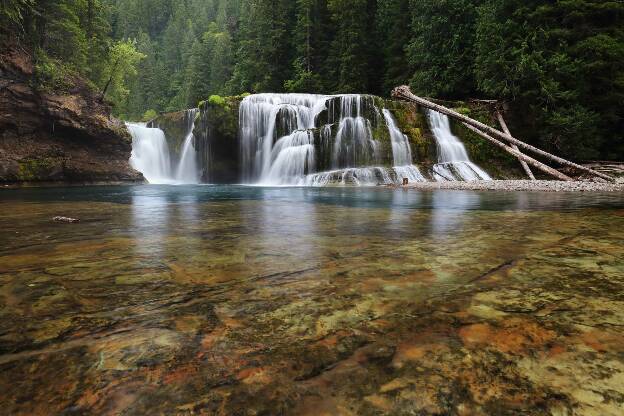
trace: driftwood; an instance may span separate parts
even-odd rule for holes
[[[595,176],[614,182],[614,178],[591,169],[567,160],[551,154],[519,140],[509,135],[487,125],[463,115],[445,107],[438,105],[415,95],[411,92],[408,86],[401,86],[394,89],[392,93],[393,97],[403,99],[414,102],[419,105],[441,113],[474,127],[493,136],[497,137],[505,141],[518,146],[549,159],[562,165],[569,166],[581,171],[587,172]]]
[[[507,135],[511,136],[510,131],[505,121],[501,112],[497,110],[496,114],[498,120],[503,130]],[[522,158],[518,158],[524,170],[527,175],[531,180],[535,180],[535,177],[532,172],[526,161],[525,162]],[[519,152],[519,148],[514,144],[510,146],[515,150]]]
[[[472,126],[465,123],[462,123],[465,127],[482,137],[499,147],[511,154],[526,164],[530,164],[536,168],[562,181],[572,181],[573,179],[566,175],[520,152],[518,148],[509,146]]]

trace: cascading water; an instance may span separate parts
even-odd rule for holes
[[[133,140],[130,163],[133,168],[142,173],[150,184],[196,184],[200,182],[200,176],[197,164],[197,153],[194,146],[194,137],[193,133],[195,120],[198,109],[193,109],[185,111],[185,117],[187,128],[185,139],[182,146],[179,158],[172,158],[165,134],[160,128],[150,128],[144,123],[126,123]]]
[[[133,139],[130,163],[133,168],[142,173],[148,182],[156,184],[170,182],[172,174],[169,151],[165,135],[161,129],[155,128],[149,128],[143,123],[126,123]]]
[[[325,107],[325,96],[308,94],[260,94],[247,97],[242,101],[239,111],[240,134],[242,158],[243,180],[248,183],[260,181],[269,183],[279,177],[279,183],[290,180],[286,172],[279,172],[280,165],[291,173],[304,174],[307,167],[301,165],[312,161],[306,156],[309,150],[308,145],[313,144],[304,140],[305,144],[294,137],[281,143],[277,152],[273,152],[276,139],[295,134],[296,130],[304,131],[314,128],[315,118]],[[284,164],[285,156],[279,157],[282,150],[291,154],[299,153],[297,159],[301,164],[297,166]],[[279,159],[278,167],[272,165]],[[314,166],[306,166],[313,171]],[[304,137],[299,134],[299,139]]]
[[[415,164],[409,138],[402,133],[390,110],[377,108],[378,98],[364,95],[258,94],[243,98],[239,108],[239,134],[237,142],[231,129],[220,124],[220,116],[210,111],[208,105],[204,110],[192,109],[184,114],[186,133],[168,140],[162,130],[141,124],[128,124],[133,140],[132,166],[143,173],[150,183],[163,184],[195,184],[216,177],[219,182],[226,176],[229,184],[242,178],[244,183],[268,185],[324,186],[337,184],[354,185],[401,184],[406,178],[411,182],[427,181]],[[451,132],[448,118],[436,112],[428,112],[428,118],[438,146],[439,160],[430,173],[438,181],[491,179],[487,173],[470,161],[463,145]],[[198,115],[200,121],[197,137],[193,136]],[[180,117],[176,112],[168,119]],[[234,156],[239,150],[240,160]]]
[[[382,123],[381,115],[372,97],[352,94],[344,95],[282,94],[259,94],[246,97],[240,105],[239,115],[243,180],[247,183],[257,183],[267,185],[323,186],[332,183],[357,185],[401,182],[404,176],[414,181],[424,180],[417,168],[411,164],[411,151],[406,137],[402,135],[394,123],[390,134],[401,135],[410,157],[403,165],[394,168],[374,167],[383,163],[382,144],[373,136],[373,127]]]
[[[176,171],[175,180],[183,183],[192,184],[196,184],[200,182],[199,171],[197,165],[198,156],[194,144],[195,138],[193,132],[195,125],[195,120],[198,113],[199,109],[186,110],[185,117],[187,128],[187,132]]]
[[[437,181],[449,181],[462,180],[466,181],[485,180],[491,180],[490,176],[478,166],[471,162],[463,144],[451,131],[449,118],[445,115],[429,109],[427,113],[432,132],[437,142],[438,154],[438,163],[433,168],[433,172],[434,176]]]
[[[394,118],[389,110],[385,109],[384,108],[383,113],[389,132],[391,139],[394,164],[394,169],[399,179],[409,179],[410,182],[422,182],[426,180],[417,167],[413,165],[413,158],[410,144],[407,136],[402,133],[398,127]]]

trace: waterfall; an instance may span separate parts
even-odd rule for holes
[[[318,178],[336,178],[335,171],[343,171],[344,176],[356,179],[348,183],[394,182],[388,172],[378,175],[380,168],[367,171],[368,166],[382,164],[381,143],[373,137],[373,123],[377,125],[380,113],[374,104],[372,97],[353,94],[341,95],[286,94],[258,94],[245,97],[240,106],[239,115],[243,180],[247,183],[258,183],[268,185],[304,185],[324,182]],[[333,170],[319,176],[317,171],[328,168]],[[358,178],[367,178],[364,182]]]
[[[175,180],[182,183],[192,184],[196,184],[200,182],[199,173],[197,162],[198,156],[194,144],[195,138],[193,132],[195,125],[195,120],[199,109],[190,109],[185,112],[185,118],[187,129],[187,133],[182,148],[175,176]]]
[[[196,184],[200,182],[200,176],[197,164],[197,153],[194,146],[194,137],[193,133],[195,120],[198,108],[185,111],[186,129],[185,139],[182,145],[179,158],[172,158],[165,134],[160,128],[149,128],[145,123],[126,123],[128,129],[133,139],[130,163],[133,168],[142,173],[150,184]]]
[[[410,143],[406,135],[401,132],[396,123],[396,121],[389,110],[385,109],[384,108],[383,113],[390,135],[392,146],[394,169],[399,179],[405,178],[412,182],[422,182],[426,180],[417,167],[413,165],[413,158]]]
[[[241,158],[243,173],[243,180],[248,183],[261,181],[269,183],[278,176],[280,176],[279,167],[283,166],[292,174],[304,174],[306,167],[302,165],[310,161],[308,157],[298,157],[300,164],[296,166],[283,163],[287,155],[279,156],[282,151],[289,153],[298,152],[307,152],[307,148],[292,150],[293,145],[297,147],[303,146],[294,137],[281,143],[277,153],[273,151],[277,140],[289,135],[293,135],[296,130],[304,131],[314,128],[316,116],[325,109],[326,96],[307,94],[259,94],[246,97],[240,105],[239,114],[241,149]],[[283,173],[278,182],[288,181],[287,172]],[[279,165],[273,166],[275,161],[279,161]],[[313,145],[313,141],[304,145]]]
[[[438,154],[438,163],[433,168],[434,177],[439,181],[447,181],[462,180],[466,181],[485,180],[491,180],[490,176],[478,166],[471,162],[463,144],[451,131],[449,118],[445,115],[429,109],[427,113],[432,132],[437,142]]]
[[[130,161],[131,166],[136,170],[142,173],[149,183],[167,183],[171,181],[172,173],[170,156],[168,147],[164,132],[160,129],[156,128],[149,128],[143,123],[126,123],[133,139],[132,144],[132,151]]]
[[[309,130],[297,130],[291,134],[282,138],[277,141],[272,150],[271,161],[271,167],[267,174],[263,176],[263,180],[270,184],[289,184],[293,178],[303,178],[307,172],[313,171],[315,164],[314,136]]]

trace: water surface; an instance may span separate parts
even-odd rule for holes
[[[376,414],[419,410],[421,414],[494,412],[502,406],[533,414],[571,408],[614,415],[624,398],[622,351],[624,342],[616,329],[624,325],[624,251],[624,196],[617,194],[509,193],[450,191],[423,192],[380,188],[269,188],[234,186],[138,186],[4,190],[0,195],[0,376],[1,402],[10,414],[281,414]],[[51,221],[57,215],[80,218],[80,224],[62,224]]]

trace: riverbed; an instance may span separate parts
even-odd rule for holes
[[[430,191],[380,188],[271,188],[234,186],[113,186],[103,187],[0,190],[0,413],[15,415],[85,414],[362,415],[391,414],[528,415],[622,415],[624,403],[624,197],[622,193]],[[80,219],[79,223],[54,223],[55,215]]]

